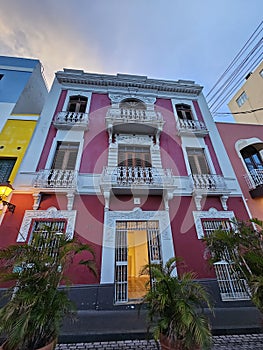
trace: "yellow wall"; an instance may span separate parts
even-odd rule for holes
[[[28,145],[31,139],[34,130],[36,125],[36,121],[14,120],[8,120],[5,125],[0,135],[0,157],[16,157],[17,159],[14,167],[9,179],[11,183],[13,182],[22,160]]]
[[[236,113],[249,111],[259,109],[261,109],[252,113],[236,114],[233,115],[234,119],[239,123],[254,124],[263,124],[263,109],[262,111],[263,103],[263,77],[259,74],[263,69],[263,60],[252,74],[248,78],[244,83],[241,88],[237,91],[228,104],[229,110],[230,108],[231,113]],[[241,107],[238,106],[236,101],[243,91],[245,92],[248,98]]]

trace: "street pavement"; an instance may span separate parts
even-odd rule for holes
[[[124,340],[122,341],[99,342],[87,343],[58,344],[56,347],[56,350],[85,350],[89,349],[112,350],[160,350],[159,344],[157,344],[152,340]],[[211,350],[263,350],[263,333],[258,334],[232,335],[213,336],[213,344]]]

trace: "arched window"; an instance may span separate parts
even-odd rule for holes
[[[263,170],[263,162],[261,153],[263,149],[263,145],[261,144],[254,144],[256,145],[251,145],[246,147],[240,151],[240,152],[247,167],[249,171],[250,172],[256,169],[258,169]]]
[[[176,104],[176,111],[179,119],[193,120],[193,116],[191,108],[191,106],[186,104]]]
[[[87,104],[87,97],[79,95],[75,96],[72,96],[70,97],[67,111],[72,112],[76,112],[85,113]]]

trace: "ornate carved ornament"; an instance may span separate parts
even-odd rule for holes
[[[153,104],[156,102],[156,98],[154,97],[145,96],[137,94],[115,94],[109,93],[109,98],[111,99],[112,103],[119,103],[122,101],[126,99],[130,99],[132,98],[137,99],[145,103],[146,104]]]
[[[65,219],[67,222],[65,235],[70,239],[73,239],[75,225],[76,215],[76,210],[58,210],[54,207],[50,207],[49,209],[45,210],[26,210],[19,232],[17,239],[17,242],[26,242],[30,231],[31,225],[33,220],[37,220],[42,219],[44,220]]]
[[[117,135],[115,136],[115,140],[117,144],[134,145],[153,145],[153,140],[152,136],[144,135],[127,135],[123,134],[121,135]]]
[[[132,211],[109,211],[105,214],[104,231],[104,243],[108,246],[115,247],[115,239],[116,221],[134,221],[132,220],[140,221],[144,221],[155,220],[159,221],[159,226],[160,232],[162,236],[162,239],[167,240],[171,240],[171,232],[169,216],[167,211],[144,211],[140,208],[136,208]]]
[[[202,223],[202,219],[227,219],[232,220],[236,217],[235,216],[233,211],[218,211],[214,208],[211,208],[207,211],[193,211],[193,215],[198,239],[202,239],[204,236],[203,226]]]

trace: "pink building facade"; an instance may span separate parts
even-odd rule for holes
[[[263,220],[263,136],[263,126],[259,125],[226,123],[217,123],[217,127],[223,142],[241,188],[251,217]]]
[[[145,291],[144,286],[148,277],[140,274],[141,268],[147,263],[163,263],[175,256],[182,258],[183,264],[178,264],[177,275],[185,271],[195,271],[197,279],[209,286],[216,302],[218,316],[213,321],[214,329],[228,327],[227,323],[222,324],[223,315],[231,309],[234,321],[239,322],[245,306],[248,318],[253,317],[255,311],[249,300],[244,281],[235,279],[229,272],[229,266],[221,261],[213,267],[208,264],[203,237],[219,227],[230,228],[232,218],[248,219],[250,215],[240,186],[219,133],[209,111],[200,86],[191,81],[167,81],[138,76],[119,74],[115,76],[86,73],[80,70],[65,70],[57,73],[35,133],[15,181],[12,202],[17,206],[14,214],[7,212],[1,218],[1,245],[29,244],[34,231],[40,230],[42,225],[48,225],[54,232],[61,231],[70,238],[74,236],[94,247],[99,274],[97,279],[76,263],[69,268],[73,283],[71,288],[73,297],[80,309],[109,310],[123,309],[129,310],[140,301]]]

